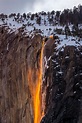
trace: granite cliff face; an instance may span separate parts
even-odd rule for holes
[[[31,38],[23,36],[21,32],[17,33],[18,34],[13,33],[9,34],[6,29],[2,28],[0,28],[0,123],[33,123],[34,115],[33,110],[33,104],[30,90],[28,82],[28,68],[30,68],[35,71],[37,70],[35,69],[39,69],[39,60],[42,44],[42,38],[40,35],[36,36],[33,38]],[[33,78],[34,82],[35,81],[34,79],[36,78]]]
[[[43,96],[45,93],[45,115],[41,122],[42,123],[82,123],[82,46],[77,47],[73,46],[67,46],[63,48],[59,48],[61,49],[59,50],[56,49],[57,42],[54,43],[54,40],[49,39],[47,42],[44,49],[44,60],[45,68],[43,86]],[[52,44],[50,43],[53,42]]]
[[[42,90],[40,91],[40,95],[42,99],[40,101],[42,100],[42,104],[38,105],[43,107],[38,107],[38,113],[39,111],[38,116],[40,112],[40,119],[42,114],[42,109],[44,113],[43,119],[42,117],[41,123],[82,123],[82,46],[74,47],[76,46],[66,46],[60,49],[57,49],[57,46],[60,41],[58,40],[60,39],[48,39],[45,43],[43,54],[43,58],[42,59],[41,53],[43,45],[42,44],[43,38],[40,34],[33,36],[35,37],[30,37],[23,34],[22,31],[17,32],[8,33],[8,30],[3,27],[0,27],[0,123],[34,123],[35,113],[35,108],[34,110],[35,105],[34,100],[37,85],[38,81],[42,82],[41,85]],[[43,63],[43,71],[42,68],[41,63],[42,65]],[[40,73],[44,75],[40,75],[40,74]],[[37,122],[38,123],[39,119]]]

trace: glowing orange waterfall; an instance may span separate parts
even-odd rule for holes
[[[43,41],[42,46],[41,53],[40,54],[39,67],[37,69],[33,69],[29,68],[28,73],[28,82],[31,94],[33,102],[34,117],[34,123],[40,123],[41,117],[42,117],[42,113],[41,98],[41,89],[42,77],[43,67],[42,69],[43,63],[43,53],[44,43]]]

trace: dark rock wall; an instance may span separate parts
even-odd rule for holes
[[[41,123],[82,123],[82,47],[79,47],[77,48],[73,46],[67,46],[62,50],[57,50],[53,40],[52,40],[48,40],[46,43],[44,53],[44,58],[46,55],[47,62],[47,66],[49,66],[50,67],[46,67],[44,72],[43,91],[43,96],[45,93],[45,115],[42,120]],[[45,58],[44,60],[44,64],[46,64],[45,62]],[[51,43],[52,43],[52,46],[50,46]],[[51,56],[51,59],[48,58]],[[50,41],[52,42],[50,43]]]

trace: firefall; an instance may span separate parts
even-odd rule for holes
[[[28,82],[30,90],[30,91],[32,98],[33,105],[34,117],[34,123],[40,123],[41,117],[42,119],[43,112],[42,112],[41,97],[41,86],[42,80],[43,66],[43,54],[44,44],[44,40],[42,43],[41,53],[40,54],[39,65],[38,69],[34,70],[30,68],[29,67],[28,74]]]

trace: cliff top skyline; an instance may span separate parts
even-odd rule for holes
[[[79,6],[77,5],[82,4],[82,0],[77,0],[79,1],[75,0],[70,1],[72,0],[47,0],[49,1],[44,0],[38,1],[40,0],[29,0],[31,1],[27,0],[22,0],[24,1],[20,0],[13,0],[15,1],[7,0],[0,0],[0,13],[2,13],[9,14],[13,12],[18,13],[18,12],[22,13],[26,12],[25,13],[31,12],[33,13],[43,11],[50,11],[54,10],[57,11],[57,10],[61,11],[68,8],[71,9],[75,6]]]

